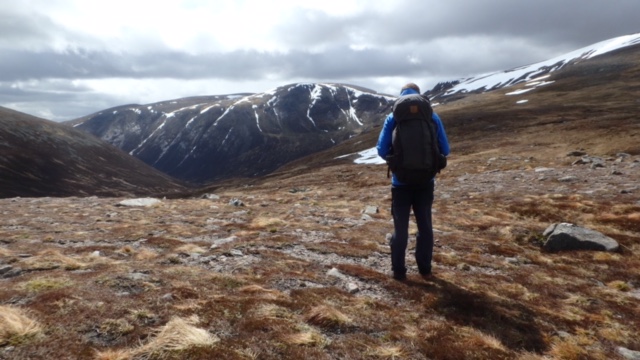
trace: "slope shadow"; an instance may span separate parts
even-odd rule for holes
[[[521,303],[491,297],[485,294],[470,291],[437,277],[433,277],[428,282],[407,280],[405,289],[407,297],[413,300],[419,300],[425,292],[435,295],[438,299],[428,305],[430,309],[437,312],[448,320],[459,325],[473,327],[485,333],[492,335],[501,341],[504,346],[514,351],[526,350],[530,352],[543,353],[548,349],[542,333],[536,325],[536,317],[533,311]]]

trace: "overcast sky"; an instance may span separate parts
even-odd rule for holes
[[[426,91],[442,81],[507,69],[545,60],[603,40],[640,32],[640,0],[545,0],[525,1],[503,0],[276,0],[235,0],[0,0],[0,105],[54,121],[69,120],[114,106],[134,103],[143,104],[191,96],[267,91],[278,86],[296,82],[338,82],[358,85],[394,95],[405,82],[414,81]]]

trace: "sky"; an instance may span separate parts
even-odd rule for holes
[[[253,0],[0,0],[0,105],[49,120],[58,121],[70,120],[115,106],[130,104],[145,104],[191,96],[265,92],[282,85],[300,82],[336,82],[362,86],[383,93],[396,95],[404,83],[415,82],[424,90],[433,88],[437,83],[516,67],[546,60],[594,43],[616,37],[640,32],[640,0],[547,0],[525,1],[503,0],[279,0],[275,1]]]

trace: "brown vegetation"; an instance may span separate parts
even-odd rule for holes
[[[391,229],[389,186],[384,165],[357,165],[333,157],[373,146],[377,135],[370,132],[334,149],[293,164],[264,179],[231,181],[148,208],[119,207],[120,198],[17,198],[0,200],[0,266],[3,270],[0,291],[0,315],[19,310],[23,324],[34,322],[33,331],[0,329],[0,359],[383,359],[619,359],[618,347],[639,351],[640,299],[640,189],[637,182],[640,177],[636,95],[626,95],[625,87],[638,87],[636,73],[611,74],[607,89],[571,92],[581,83],[571,76],[528,95],[528,105],[515,106],[515,100],[499,92],[471,97],[437,108],[446,124],[453,150],[449,167],[438,177],[434,210],[436,241],[433,279],[426,281],[419,276],[408,245],[409,281],[396,283],[390,276],[389,248],[385,236]],[[584,252],[545,253],[540,250],[543,229],[557,221],[574,222],[609,235],[623,245],[620,253]],[[604,168],[576,165],[566,152],[579,149],[604,159]],[[203,192],[216,192],[220,200],[200,199]],[[370,204],[380,211],[367,217],[361,212]],[[228,205],[233,198],[241,199],[246,206]],[[571,182],[558,180],[572,175]]]

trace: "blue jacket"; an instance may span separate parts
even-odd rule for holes
[[[377,149],[378,155],[384,159],[391,152],[392,144],[392,135],[394,128],[395,130],[396,123],[392,113],[387,116],[387,117],[380,133],[377,145]],[[449,143],[441,120],[437,114],[433,112],[432,118],[437,127],[437,135],[439,147],[441,154],[448,156],[450,153]],[[411,94],[419,94],[416,90],[410,88],[402,91],[401,96]],[[397,180],[395,174],[392,175],[392,186],[399,186],[406,185]]]

